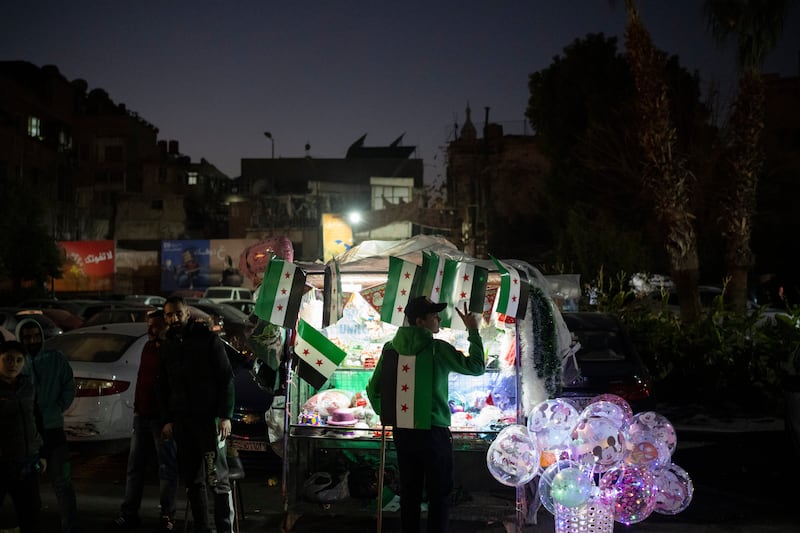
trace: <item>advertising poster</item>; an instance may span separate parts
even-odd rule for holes
[[[101,241],[62,241],[58,243],[64,254],[64,264],[62,272],[62,279],[54,279],[54,290],[58,292],[111,292],[113,288],[115,268],[115,243],[112,239]]]
[[[211,239],[210,244],[210,285],[237,286],[254,289],[252,280],[243,275],[239,268],[241,254],[247,247],[257,243],[255,239]]]
[[[322,218],[323,248],[323,262],[326,262],[350,249],[354,245],[353,232],[351,226],[339,215],[327,213],[323,213]]]
[[[210,240],[163,240],[161,254],[161,290],[166,292],[184,289],[203,291],[211,284],[210,273]]]

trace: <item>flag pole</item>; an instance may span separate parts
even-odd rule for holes
[[[521,398],[522,394],[521,381],[522,366],[521,363],[521,347],[520,345],[521,337],[519,329],[519,319],[515,319],[514,331],[515,337],[515,360],[516,380],[515,384],[516,390],[516,420],[517,424],[524,424],[524,416]],[[527,514],[526,507],[526,495],[524,486],[516,486],[515,525],[516,532],[521,533],[524,519]]]
[[[386,426],[381,425],[381,437],[380,456],[378,477],[377,514],[377,533],[381,533],[382,529],[383,491],[384,493],[384,477],[386,454]]]
[[[284,427],[283,442],[283,461],[282,484],[282,494],[284,506],[284,512],[288,514],[289,502],[288,481],[289,459],[289,438],[291,418],[292,401],[291,399],[293,374],[292,363],[292,348],[289,348],[286,359],[286,373]],[[286,335],[287,342],[291,337],[291,330],[287,328]]]

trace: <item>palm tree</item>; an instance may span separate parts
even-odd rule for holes
[[[682,319],[688,322],[696,321],[700,313],[700,303],[698,290],[699,262],[693,215],[689,207],[694,177],[686,166],[686,158],[678,153],[676,129],[670,116],[670,108],[665,75],[666,54],[656,48],[649,33],[640,19],[634,0],[626,0],[627,20],[625,35],[627,57],[636,85],[635,103],[639,124],[639,141],[644,157],[642,175],[643,184],[653,197],[655,212],[665,229],[665,245],[670,258],[671,275],[677,287]]]
[[[726,243],[726,259],[728,282],[725,299],[732,310],[743,312],[746,308],[748,275],[754,264],[751,248],[752,220],[755,212],[758,181],[764,165],[764,156],[759,144],[764,125],[765,111],[764,104],[765,86],[760,69],[767,55],[775,48],[783,30],[783,23],[789,4],[789,0],[705,0],[705,11],[709,29],[716,41],[721,43],[732,37],[736,38],[738,66],[740,70],[739,87],[729,124],[729,135],[725,160],[730,179],[722,206],[721,224]]]

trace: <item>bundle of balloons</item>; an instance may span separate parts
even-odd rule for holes
[[[667,418],[652,410],[634,414],[629,404],[621,397],[611,394],[596,396],[580,413],[568,400],[560,398],[546,400],[536,405],[528,414],[527,425],[512,424],[500,431],[487,452],[487,465],[492,476],[504,485],[520,487],[531,482],[538,476],[538,495],[543,506],[554,515],[590,505],[604,506],[613,509],[614,521],[627,525],[642,521],[654,512],[669,515],[677,514],[687,508],[693,497],[693,484],[686,471],[671,461],[677,442],[675,430]]]

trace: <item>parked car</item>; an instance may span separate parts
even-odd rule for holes
[[[0,309],[0,325],[12,333],[15,333],[17,325],[23,318],[30,318],[38,322],[41,326],[43,330],[44,339],[47,340],[62,334],[63,330],[52,320],[43,314],[42,310],[34,309],[21,309],[13,307],[4,307]]]
[[[230,306],[238,310],[248,316],[252,314],[254,310],[255,306],[255,301],[251,300],[221,300],[216,303]]]
[[[84,327],[66,333],[48,342],[48,349],[60,350],[68,358],[75,377],[77,391],[75,399],[65,413],[65,430],[70,441],[81,442],[116,441],[130,438],[132,425],[134,395],[142,348],[147,339],[147,326],[145,322],[129,322]],[[249,374],[248,358],[223,339],[230,360],[235,369],[236,403],[232,426],[237,439],[250,440],[257,438],[259,424],[266,440],[266,427],[263,421],[266,394],[257,387]],[[243,448],[256,448],[260,450],[261,446],[247,445]],[[254,419],[260,408],[259,422]]]
[[[113,323],[134,322],[146,322],[147,314],[151,311],[157,309],[156,306],[114,307],[99,311],[86,320],[84,325],[89,326]]]
[[[249,288],[229,286],[213,286],[208,288],[203,292],[203,297],[212,300],[216,302],[222,300],[253,300],[253,293]]]
[[[575,355],[580,373],[579,377],[563,385],[562,397],[571,400],[577,407],[581,408],[588,404],[594,396],[605,393],[610,393],[624,398],[631,406],[634,412],[654,409],[655,405],[649,372],[632,342],[628,333],[618,318],[614,314],[595,312],[566,312],[562,315],[574,341],[581,344]]]
[[[16,305],[20,308],[55,309],[63,309],[68,311],[79,317],[83,318],[83,305],[81,304],[82,300],[64,300],[53,298],[36,298],[26,300]]]
[[[220,323],[225,337],[232,345],[238,349],[243,349],[245,340],[253,332],[254,324],[249,320],[249,316],[230,306],[211,301],[206,298],[195,300],[190,305],[210,315],[215,321]]]
[[[148,305],[152,305],[158,307],[163,307],[166,300],[166,298],[162,296],[152,295],[137,295],[126,295],[123,300],[127,302],[134,302],[143,304]]]

